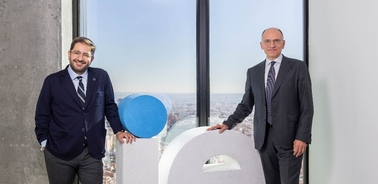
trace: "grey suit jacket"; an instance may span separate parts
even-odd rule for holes
[[[282,62],[279,71],[272,96],[272,117],[274,137],[275,141],[279,143],[281,147],[288,149],[293,148],[293,143],[296,138],[309,144],[311,143],[311,131],[313,115],[313,105],[311,83],[310,77],[306,63],[302,61],[283,56]],[[263,146],[265,137],[267,119],[265,93],[265,60],[260,63],[248,69],[245,90],[242,100],[238,105],[234,113],[229,116],[227,120],[223,122],[231,129],[246,118],[252,111],[254,106],[254,119],[253,123],[255,148],[259,150]]]

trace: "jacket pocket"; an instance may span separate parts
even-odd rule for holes
[[[96,95],[96,104],[94,105],[103,105],[104,103],[104,92],[102,91],[100,91],[96,93],[97,97]]]

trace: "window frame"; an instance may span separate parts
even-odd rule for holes
[[[210,74],[209,57],[209,10],[209,0],[196,0],[197,4],[196,21],[196,33],[197,31],[196,40],[196,52],[197,85],[197,95],[197,126],[209,126],[210,110],[210,82],[209,78]],[[308,44],[309,16],[309,0],[303,0],[303,29],[304,35],[303,42],[303,59],[309,67],[309,54],[308,56],[309,48]],[[72,13],[73,17],[72,24],[72,32],[73,38],[80,36],[82,31],[81,28],[81,22],[83,17],[80,16],[81,6],[81,2],[86,0],[72,0]],[[308,146],[304,155],[303,162],[303,180],[304,184],[309,184],[309,151],[310,147]],[[74,183],[79,183],[77,179]]]

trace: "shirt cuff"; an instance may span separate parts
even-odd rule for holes
[[[44,150],[46,146],[47,140],[45,140],[41,142],[41,146],[40,150],[43,151]]]

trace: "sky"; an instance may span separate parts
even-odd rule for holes
[[[92,66],[105,69],[109,74],[116,92],[178,93],[196,93],[196,0],[109,0],[105,1],[95,0],[86,0],[83,21],[83,35],[88,37],[94,41],[97,48]],[[265,56],[260,47],[261,33],[266,27],[278,27],[283,31],[286,44],[283,54],[293,58],[303,59],[303,3],[297,0],[210,0],[210,51],[210,93],[243,93],[247,69],[264,60]]]

